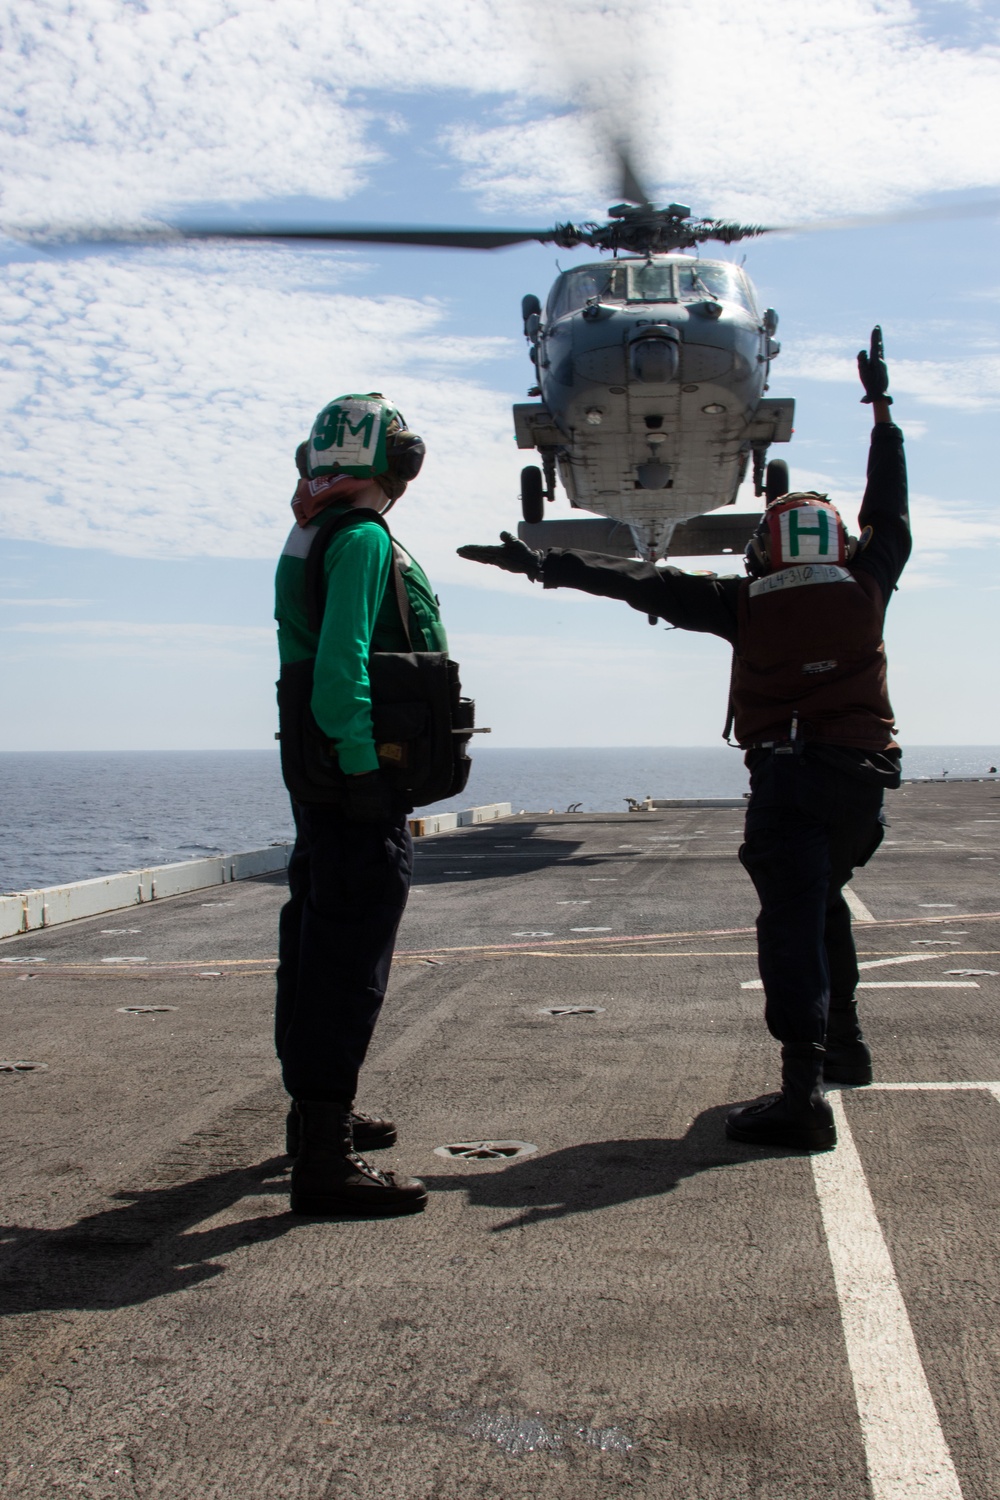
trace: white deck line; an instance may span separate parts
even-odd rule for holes
[[[978,982],[971,980],[930,980],[926,981],[906,980],[897,980],[877,981],[861,980],[856,988],[863,989],[916,989],[936,989],[979,988]],[[758,979],[741,982],[741,990],[763,990],[763,982]]]
[[[868,970],[888,966],[907,964],[915,962],[925,962],[944,959],[945,955],[927,953],[911,954],[913,953],[872,960],[866,960],[858,964],[859,970]]]
[[[864,1086],[864,1092],[889,1091],[988,1091],[1000,1100],[1000,1081],[939,1081],[935,1082],[877,1082]]]
[[[839,1144],[834,1152],[812,1156],[812,1165],[839,1303],[849,1364],[860,1419],[873,1500],[963,1500],[959,1483],[926,1379],[911,1326],[839,1093],[828,1095],[835,1114]]]
[[[875,918],[850,886],[844,886],[842,893],[850,911],[855,920],[862,922],[876,922]]]

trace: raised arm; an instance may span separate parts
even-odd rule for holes
[[[855,563],[857,569],[869,572],[877,579],[886,603],[896,585],[911,552],[912,542],[909,523],[907,475],[902,432],[894,423],[889,409],[893,402],[888,390],[889,377],[885,360],[881,327],[872,330],[870,350],[858,352],[858,370],[865,392],[861,402],[873,405],[873,427],[868,462],[866,488],[858,518],[861,529],[871,528],[871,536]]]

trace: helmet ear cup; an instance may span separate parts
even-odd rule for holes
[[[754,579],[762,577],[770,571],[770,564],[768,544],[769,538],[767,524],[762,522],[748,540],[744,554],[744,565],[748,576]]]
[[[865,526],[857,539],[845,535],[845,560],[850,561],[868,546],[873,536],[873,527]]]
[[[423,440],[415,433],[406,428],[389,435],[387,442],[387,455],[390,474],[407,484],[417,477],[424,461],[426,450]]]
[[[409,482],[416,478],[422,466],[426,451],[424,442],[416,433],[404,428],[390,433],[387,437],[387,454],[388,468],[384,473],[374,476],[385,494],[390,501],[395,501],[403,494]]]

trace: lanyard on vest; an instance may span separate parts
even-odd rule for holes
[[[374,521],[386,532],[392,543],[392,574],[401,623],[409,652],[414,650],[410,627],[410,605],[395,542],[388,526],[381,514],[373,509],[360,507],[342,514],[331,516],[319,526],[306,559],[305,572],[305,584],[308,626],[317,634],[321,628],[326,596],[326,581],[323,563],[327,549],[336,534],[361,520]]]

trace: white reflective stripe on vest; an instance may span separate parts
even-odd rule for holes
[[[293,527],[286,541],[282,555],[302,559],[307,557],[318,530],[318,526],[310,525],[303,528],[296,523]]]
[[[809,564],[785,568],[752,582],[749,587],[750,597],[756,597],[806,585],[856,581],[846,568],[833,564]]]

